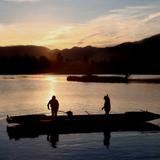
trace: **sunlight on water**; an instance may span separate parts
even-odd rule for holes
[[[0,141],[0,160],[6,160],[19,159],[28,160],[43,159],[50,160],[55,159],[60,160],[64,159],[68,160],[73,159],[81,160],[85,159],[89,160],[98,159],[102,160],[105,159],[122,160],[126,159],[135,160],[133,159],[142,160],[157,160],[160,158],[159,149],[160,145],[159,140],[159,133],[153,132],[142,133],[138,132],[119,132],[111,133],[111,136],[109,140],[110,146],[105,146],[105,134],[103,133],[69,134],[59,135],[59,140],[57,143],[57,148],[47,139],[47,135],[34,135],[36,138],[23,138],[15,141],[14,139],[9,140],[6,130],[6,123],[5,121],[6,115],[14,115],[42,113],[47,114],[51,114],[47,108],[47,104],[51,97],[55,94],[60,104],[60,110],[65,111],[71,110],[75,114],[97,114],[104,113],[101,109],[104,102],[104,95],[109,94],[111,101],[112,113],[117,113],[129,111],[144,110],[148,110],[156,113],[160,113],[160,85],[158,84],[133,83],[129,84],[117,83],[89,83],[67,82],[65,75],[9,75],[7,76],[0,76],[0,134],[1,132]],[[158,120],[157,124],[159,124]]]
[[[59,101],[60,105],[60,109],[65,111],[72,110],[76,114],[86,114],[86,111],[91,114],[96,113],[104,113],[101,111],[104,101],[103,99],[104,95],[109,94],[111,101],[112,109],[111,113],[116,113],[129,111],[140,110],[147,110],[155,112],[160,112],[160,91],[160,84],[139,84],[134,83],[128,84],[119,83],[121,84],[103,83],[90,83],[66,82],[66,76],[48,75],[32,75],[30,76],[14,76],[13,75],[14,79],[10,78],[13,76],[9,76],[9,79],[4,79],[4,76],[1,76],[0,95],[1,106],[0,109],[1,114],[22,114],[41,113],[45,113],[50,114],[50,112],[46,106],[52,95],[56,95],[56,96]]]
[[[46,98],[46,102],[50,99],[52,99],[50,98],[54,95],[56,95],[56,90],[55,90],[57,82],[57,80],[54,76],[48,75],[48,76],[44,78],[46,78],[48,82],[47,81],[48,89],[48,93]]]

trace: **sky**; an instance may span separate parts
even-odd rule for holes
[[[160,0],[0,0],[0,46],[21,45],[38,45],[45,46],[52,49],[59,48],[57,49],[71,48],[75,46],[85,47],[89,45],[99,47],[113,46],[124,42],[141,40],[141,39],[160,33]]]

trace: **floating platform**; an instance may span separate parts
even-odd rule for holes
[[[81,76],[69,76],[67,77],[67,81],[85,82],[90,82],[105,83],[154,83],[159,84],[160,82],[160,78],[156,77],[158,78],[130,78],[129,75],[119,76],[105,76],[89,75],[85,75]]]
[[[83,76],[69,76],[67,77],[67,81],[71,81],[84,82],[96,82],[100,83],[98,82],[105,83],[128,83],[128,80],[126,76],[103,76],[89,75],[85,75]]]

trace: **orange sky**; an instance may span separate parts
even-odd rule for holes
[[[113,0],[112,2],[104,0],[99,1],[93,0],[86,0],[85,5],[82,1],[64,0],[60,1],[56,0],[4,0],[0,2],[0,46],[17,45],[40,45],[52,48],[57,48],[61,49],[66,48],[70,48],[74,46],[85,46],[89,45],[101,47],[115,45],[127,41],[136,41],[155,34],[160,33],[160,2],[156,1],[152,2],[148,0],[144,2],[134,1],[118,0],[119,5]]]

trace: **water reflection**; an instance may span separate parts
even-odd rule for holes
[[[10,140],[14,139],[15,140],[19,140],[23,138],[36,138],[40,136],[41,135],[45,135],[46,137],[46,141],[50,143],[53,148],[57,148],[57,145],[60,140],[59,135],[70,134],[74,134],[78,133],[79,134],[84,133],[88,134],[88,139],[89,137],[89,133],[102,133],[103,135],[103,137],[102,142],[105,147],[106,145],[106,147],[108,150],[110,146],[111,132],[126,131],[140,131],[144,133],[144,131],[160,131],[160,127],[154,124],[148,123],[146,123],[141,126],[135,128],[135,126],[132,127],[128,130],[114,130],[106,129],[106,128],[98,130],[85,128],[81,129],[65,128],[64,129],[60,128],[57,130],[51,126],[52,127],[47,126],[49,127],[43,126],[45,127],[38,127],[37,125],[37,129],[34,125],[19,125],[7,126],[7,130],[8,136]]]
[[[57,143],[59,140],[59,134],[56,132],[52,132],[48,134],[47,137],[47,141],[49,141],[50,142],[52,147],[55,148],[57,148]]]
[[[108,150],[110,145],[111,132],[109,131],[105,131],[103,132],[104,136],[104,139],[103,143],[106,147]]]
[[[89,137],[89,133],[102,133],[104,137],[102,140],[102,142],[107,149],[109,149],[110,146],[111,132],[126,131],[140,131],[144,133],[146,131],[160,131],[160,127],[154,124],[145,122],[143,125],[135,127],[136,126],[130,126],[132,127],[128,129],[114,130],[113,129],[111,130],[106,128],[100,129],[90,128],[90,130],[87,126],[87,128],[76,128],[70,127],[72,128],[56,128],[56,129],[52,126],[39,126],[35,127],[34,125],[19,125],[7,126],[7,132],[10,140],[15,139],[15,140],[19,140],[23,138],[35,138],[40,136],[41,135],[45,135],[46,137],[46,141],[48,141],[51,145],[53,148],[57,148],[57,144],[60,140],[59,135],[63,134],[74,134],[79,133],[77,134],[85,133],[87,134],[88,132],[88,139]]]
[[[47,141],[49,141],[50,142],[52,147],[55,148],[57,148],[57,142],[59,142],[59,134],[56,132],[52,132],[48,134],[47,137]],[[103,133],[104,137],[103,141],[104,147],[105,145],[108,150],[110,145],[111,132],[109,131],[104,131]]]
[[[59,138],[61,134],[72,134],[70,133],[72,132],[64,133],[60,133],[54,130],[42,130],[44,131],[37,130],[31,129],[33,130],[29,130],[29,132],[25,131],[29,129],[29,127],[25,126],[25,129],[23,128],[24,126],[22,125],[19,125],[15,126],[7,127],[7,131],[9,139],[11,140],[13,139],[17,141],[18,140],[25,138],[37,138],[41,135],[45,135],[46,137],[46,141],[48,141],[54,149],[58,147],[58,143],[60,140],[60,138]],[[107,130],[94,132],[86,132],[85,130],[83,131],[74,133],[73,131],[72,135],[73,134],[79,133],[77,134],[86,133],[86,134],[93,133],[102,133],[103,135],[102,143],[105,145],[108,150],[110,145],[111,131]]]

